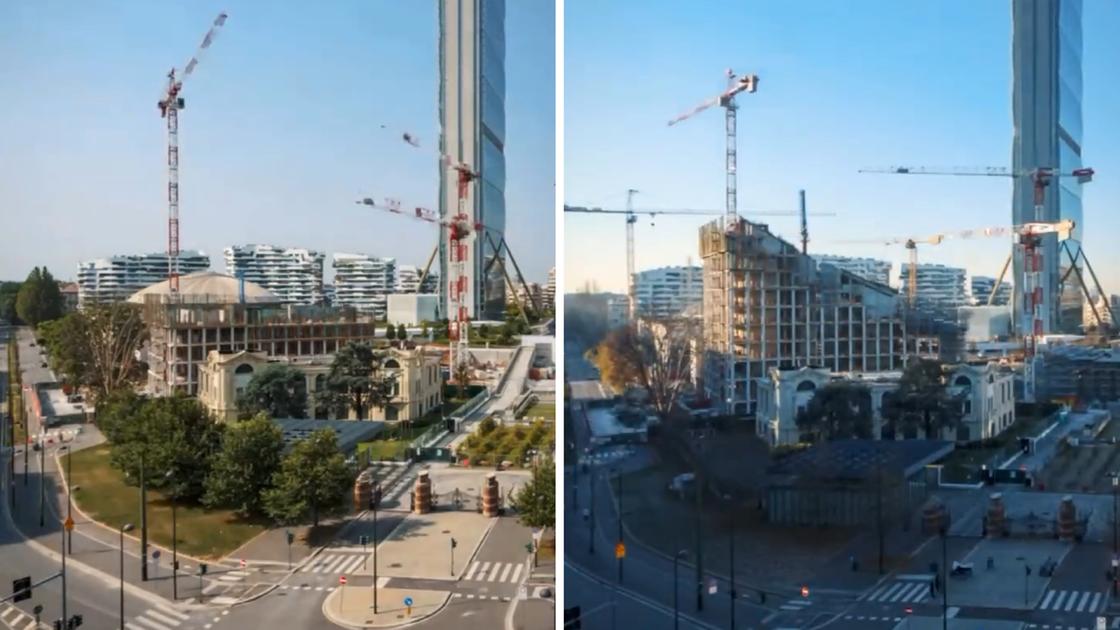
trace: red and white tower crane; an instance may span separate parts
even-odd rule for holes
[[[169,288],[173,295],[179,292],[179,270],[178,259],[180,251],[179,238],[179,176],[178,111],[185,107],[185,101],[181,94],[183,83],[194,71],[203,52],[210,46],[227,19],[227,14],[222,12],[215,19],[203,39],[198,49],[179,74],[174,68],[169,72],[166,92],[158,103],[161,116],[167,120],[168,152],[168,246]]]

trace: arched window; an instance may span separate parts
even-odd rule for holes
[[[325,375],[320,374],[315,377],[314,386],[316,392],[324,391],[323,390],[325,387]]]
[[[235,370],[235,374],[251,374],[255,371],[252,366],[248,364],[240,364]]]
[[[399,369],[401,364],[395,359],[391,358],[386,360],[382,367],[388,369]]]
[[[796,389],[797,392],[815,391],[816,387],[812,381],[804,381],[799,383]]]
[[[971,381],[968,377],[963,375],[959,375],[954,381],[954,386],[971,387]]]

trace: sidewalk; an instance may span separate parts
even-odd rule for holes
[[[506,630],[541,630],[554,627],[556,594],[555,588],[556,572],[555,557],[538,561],[538,566],[532,569],[518,598],[512,602],[513,614],[507,617]],[[549,595],[544,597],[543,589],[548,589]],[[521,599],[522,594],[527,599]]]
[[[414,622],[434,614],[441,610],[450,598],[449,591],[431,591],[412,589],[381,588],[377,589],[378,599],[378,613],[374,613],[372,607],[374,589],[366,587],[343,586],[336,588],[322,603],[322,613],[333,623],[350,627],[376,628],[396,626]],[[411,607],[405,604],[407,597],[411,602]]]

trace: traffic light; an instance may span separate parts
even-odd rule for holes
[[[31,598],[32,594],[31,589],[31,578],[29,576],[13,580],[13,602],[19,602]]]
[[[82,615],[78,614],[72,617],[73,625],[74,628],[80,627],[83,623],[83,619]]]
[[[286,531],[287,544],[289,545],[293,544],[295,538],[293,532],[290,531],[290,530]]]
[[[457,547],[457,543],[456,539],[452,538],[451,538],[450,542],[452,550],[453,549]]]
[[[200,563],[199,566],[199,574],[202,575],[206,575],[208,570],[208,565],[204,563]]]

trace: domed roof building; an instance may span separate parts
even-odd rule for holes
[[[178,302],[187,303],[234,304],[240,303],[253,304],[280,304],[281,298],[258,284],[212,271],[203,271],[179,277]],[[172,295],[169,279],[149,286],[133,294],[127,301],[138,304],[145,304],[150,298],[160,302],[165,302]]]

